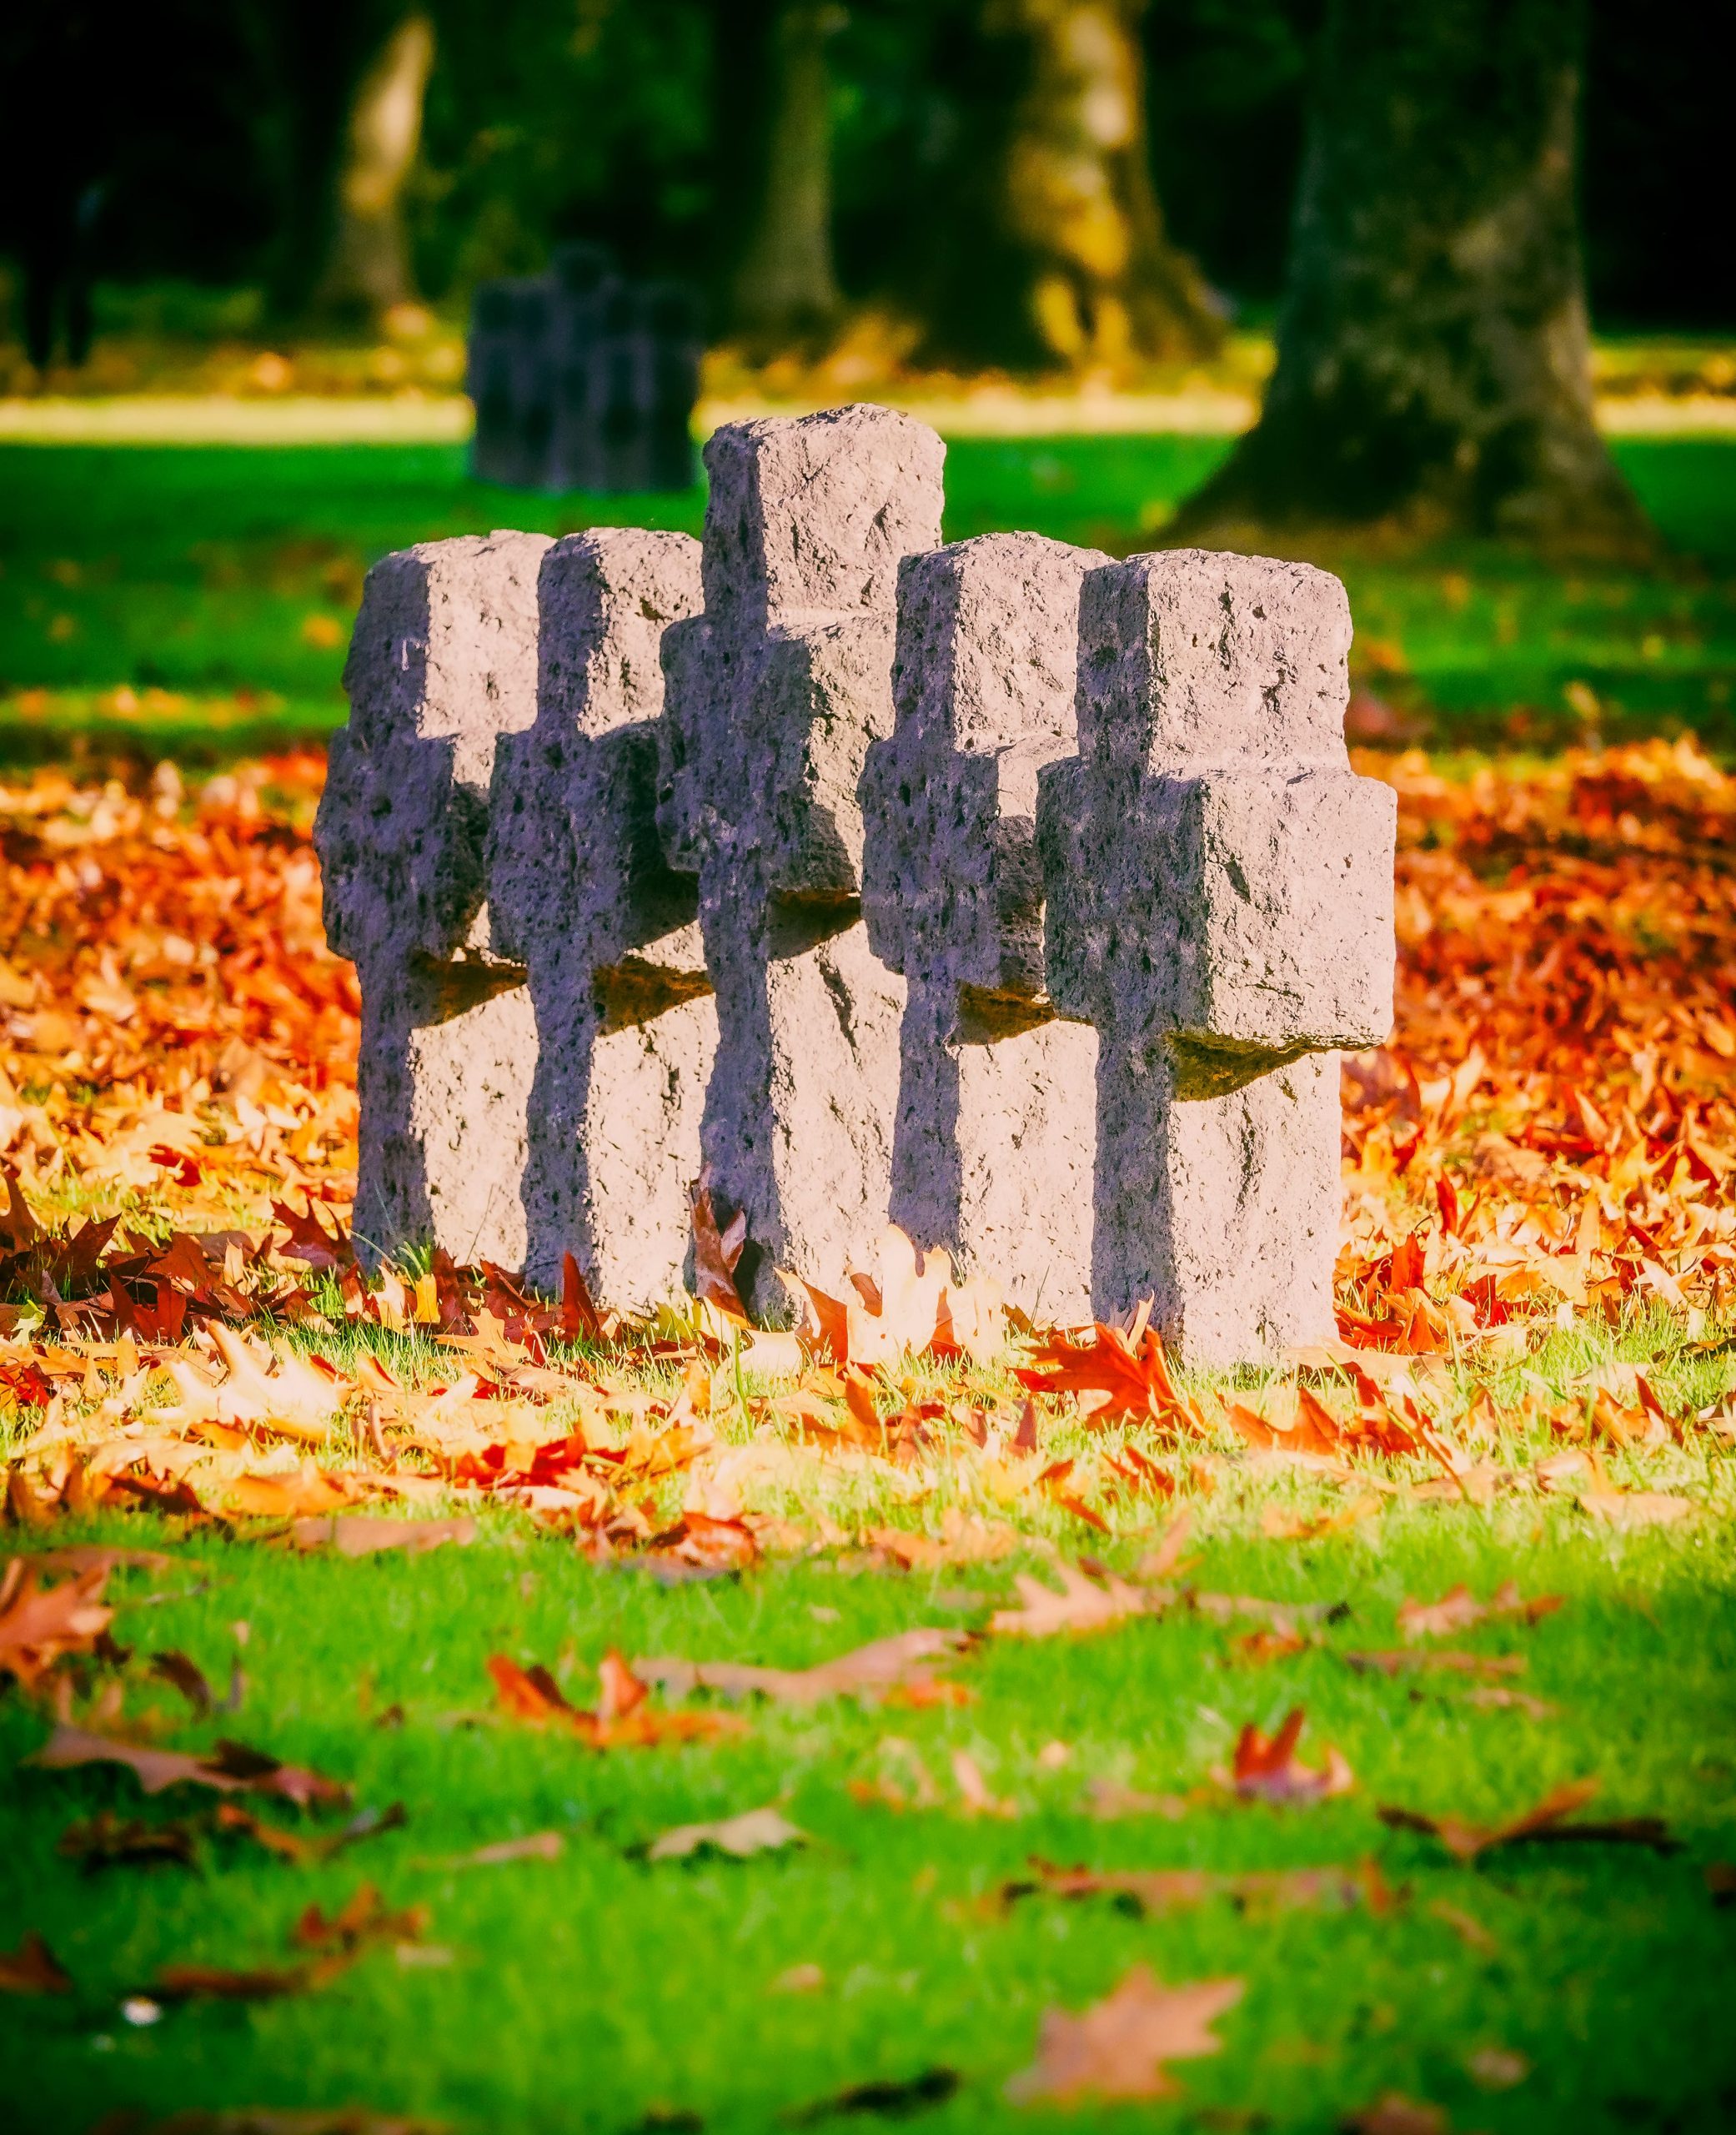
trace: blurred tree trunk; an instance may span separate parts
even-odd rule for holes
[[[1403,536],[1488,533],[1588,552],[1633,551],[1647,545],[1649,530],[1595,429],[1575,181],[1582,24],[1578,0],[1434,0],[1427,6],[1392,8],[1387,0],[1330,0],[1277,334],[1277,361],[1258,424],[1176,523],[1178,537],[1234,539],[1262,527],[1376,526]]]
[[[970,65],[970,88],[983,92],[964,130],[959,183],[949,201],[926,301],[931,356],[955,363],[1116,369],[1142,359],[1208,354],[1222,339],[1223,322],[1192,262],[1168,242],[1151,173],[1147,145],[1145,74],[1137,27],[1147,0],[982,0],[981,58]]]
[[[770,353],[824,334],[840,309],[831,239],[830,83],[826,44],[841,11],[828,0],[725,0],[716,12],[720,215],[726,269],[723,306],[727,326],[757,352]]]
[[[413,12],[398,23],[357,84],[349,112],[342,165],[338,175],[330,248],[315,302],[326,313],[372,319],[416,296],[403,215],[403,194],[419,145],[425,89],[434,57],[434,32],[427,15]]]

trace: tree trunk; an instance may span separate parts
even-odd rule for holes
[[[989,50],[976,81],[1001,91],[975,128],[966,124],[955,227],[941,234],[945,249],[929,289],[930,356],[945,360],[1030,368],[1120,369],[1138,360],[1208,354],[1222,339],[1223,324],[1193,264],[1167,241],[1149,166],[1143,63],[1136,27],[1147,0],[985,0],[981,23]]]
[[[831,244],[830,83],[826,45],[838,9],[827,0],[783,0],[775,8],[720,10],[717,35],[734,46],[720,56],[720,77],[731,108],[720,108],[720,152],[739,163],[746,133],[750,174],[745,184],[728,189],[744,219],[744,230],[726,292],[729,326],[757,350],[771,354],[825,333],[841,309]],[[758,35],[742,36],[744,14],[757,18]]]
[[[402,208],[404,188],[419,145],[424,93],[434,54],[434,29],[427,15],[414,12],[399,23],[357,86],[350,112],[343,166],[339,173],[330,252],[317,299],[319,308],[329,313],[372,319],[415,297]]]
[[[1258,424],[1177,522],[1177,536],[1234,539],[1260,528],[1371,528],[1411,539],[1459,533],[1499,535],[1584,553],[1643,549],[1649,531],[1595,429],[1574,183],[1581,40],[1578,0],[1430,0],[1430,5],[1392,7],[1390,0],[1330,0],[1278,330],[1277,364]]]

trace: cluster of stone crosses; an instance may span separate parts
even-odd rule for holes
[[[695,478],[691,419],[698,396],[701,345],[698,300],[680,284],[625,279],[601,246],[574,243],[558,249],[546,274],[482,283],[474,294],[468,346],[467,385],[477,412],[470,465],[477,479],[502,485],[552,491],[633,492],[685,490]]]
[[[721,1216],[746,1218],[739,1286],[757,1315],[787,1313],[784,1268],[835,1290],[886,1221],[999,1282],[1011,1303],[1049,1325],[1122,1315],[1151,1299],[1151,1324],[1191,1362],[1254,1362],[1328,1334],[1341,1208],[1338,1053],[1387,1037],[1393,984],[1394,793],[1352,771],[1342,735],[1352,620],[1341,583],[1307,565],[1189,550],[1115,559],[1025,533],[941,544],[943,442],[906,414],[860,405],[724,426],[710,440],[704,544],[680,534],[601,528],[555,541],[516,531],[436,542],[386,557],[370,571],[345,674],[352,716],[334,742],[316,830],[331,946],[357,965],[363,1003],[357,1242],[376,1258],[427,1241],[555,1287],[569,1251],[600,1302],[645,1310],[691,1279],[690,1188],[705,1171]]]

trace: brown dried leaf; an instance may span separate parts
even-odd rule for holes
[[[635,1660],[635,1672],[662,1687],[667,1695],[680,1700],[702,1688],[734,1697],[757,1694],[780,1702],[805,1705],[835,1696],[881,1692],[932,1680],[927,1663],[964,1651],[971,1643],[968,1634],[950,1627],[920,1627],[865,1645],[810,1669],[793,1670],[730,1663],[711,1663],[658,1658]]]
[[[690,1189],[695,1266],[695,1291],[700,1300],[745,1327],[748,1318],[733,1274],[746,1241],[745,1213],[739,1213],[725,1230],[720,1226],[711,1198],[709,1166]]]
[[[195,1784],[221,1791],[251,1791],[278,1795],[304,1807],[314,1803],[339,1804],[349,1800],[349,1789],[309,1770],[282,1764],[273,1757],[233,1742],[220,1741],[208,1756],[162,1750],[138,1745],[63,1723],[57,1726],[46,1745],[21,1761],[45,1770],[70,1769],[93,1763],[117,1763],[132,1770],[145,1792],[156,1793],[178,1783]]]
[[[1445,1901],[1435,1901],[1428,1908],[1431,1914],[1448,1927],[1470,1949],[1484,1957],[1495,1957],[1500,1953],[1500,1943],[1473,1915]]]
[[[1382,1500],[1377,1495],[1364,1494],[1335,1512],[1309,1518],[1292,1514],[1275,1505],[1268,1505],[1262,1514],[1262,1533],[1273,1540],[1315,1540],[1328,1534],[1345,1530],[1382,1510]]]
[[[1092,1343],[1082,1344],[1066,1335],[1052,1339],[1033,1350],[1031,1366],[1018,1369],[1014,1375],[1031,1393],[1082,1396],[1094,1427],[1125,1417],[1143,1418],[1186,1435],[1203,1437],[1207,1434],[1197,1405],[1180,1396],[1171,1376],[1162,1344],[1141,1319],[1131,1335],[1098,1322]]]
[[[686,1858],[703,1850],[712,1850],[737,1859],[807,1844],[808,1835],[789,1821],[775,1806],[766,1806],[715,1821],[684,1825],[665,1831],[647,1848],[646,1857],[651,1861]]]
[[[1563,1596],[1548,1595],[1522,1600],[1514,1581],[1508,1580],[1486,1604],[1477,1601],[1464,1585],[1458,1585],[1435,1603],[1425,1605],[1407,1599],[1397,1614],[1401,1633],[1407,1641],[1448,1635],[1489,1621],[1514,1620],[1530,1625],[1563,1606]]]
[[[1382,1805],[1376,1812],[1390,1827],[1414,1831],[1437,1837],[1456,1859],[1468,1862],[1492,1850],[1525,1841],[1587,1841],[1637,1844],[1663,1853],[1677,1850],[1679,1842],[1671,1837],[1663,1819],[1649,1816],[1573,1824],[1565,1821],[1597,1794],[1598,1781],[1588,1780],[1560,1785],[1528,1811],[1505,1824],[1483,1827],[1451,1816],[1435,1817],[1395,1806]]]
[[[1304,1723],[1304,1708],[1293,1707],[1275,1736],[1267,1739],[1252,1722],[1243,1727],[1235,1748],[1231,1782],[1240,1796],[1278,1801],[1309,1801],[1346,1793],[1355,1785],[1351,1769],[1336,1748],[1327,1748],[1325,1766],[1318,1769],[1301,1765],[1295,1754]]]
[[[173,1686],[186,1700],[196,1718],[204,1718],[213,1711],[216,1701],[207,1677],[188,1655],[180,1650],[173,1649],[153,1653],[149,1659],[149,1673]]]
[[[17,1949],[10,1952],[0,1952],[0,1993],[25,1996],[70,1993],[74,1989],[72,1979],[50,1951],[41,1935],[31,1930],[23,1935]]]
[[[327,1549],[338,1556],[357,1558],[387,1550],[401,1550],[415,1556],[449,1542],[459,1546],[469,1546],[479,1533],[475,1519],[468,1516],[442,1520],[396,1519],[355,1515],[296,1518],[290,1530],[290,1543],[301,1553]]]
[[[1099,1778],[1088,1783],[1086,1791],[1088,1812],[1102,1821],[1152,1814],[1176,1821],[1187,1815],[1190,1805],[1185,1797],[1170,1794],[1156,1794],[1128,1787]]]
[[[1347,1665],[1362,1673],[1378,1672],[1392,1677],[1405,1673],[1436,1670],[1485,1676],[1506,1676],[1524,1673],[1528,1665],[1523,1655],[1483,1655],[1453,1650],[1421,1651],[1401,1649],[1376,1651],[1345,1651],[1342,1656]]]
[[[1035,2063],[1006,2085],[1006,2094],[1012,2102],[1071,2103],[1084,2098],[1151,2098],[1174,2095],[1181,2087],[1163,2067],[1165,2062],[1217,2053],[1222,2044],[1208,2027],[1242,1997],[1244,1983],[1237,1977],[1202,1982],[1175,1988],[1163,1987],[1146,1966],[1136,1966],[1111,1995],[1075,2016],[1055,2008],[1044,2013]]]
[[[314,1981],[314,1968],[302,1965],[241,1970],[196,1964],[174,1964],[160,1968],[148,1990],[150,1998],[171,2003],[205,1999],[262,2002],[304,1992]]]
[[[364,1810],[340,1831],[318,1836],[304,1836],[266,1822],[240,1805],[227,1800],[216,1805],[212,1821],[216,1830],[247,1837],[263,1849],[300,1866],[322,1865],[362,1840],[402,1827],[408,1821],[403,1803],[394,1803],[384,1811]]]
[[[994,1796],[976,1759],[962,1747],[953,1751],[951,1761],[953,1776],[967,1814],[1009,1819],[1019,1813],[1015,1801]]]
[[[1077,1568],[1058,1560],[1053,1569],[1063,1584],[1061,1594],[1029,1575],[1016,1575],[1014,1582],[1022,1605],[1019,1609],[996,1610],[989,1626],[994,1634],[1036,1638],[1100,1631],[1137,1615],[1162,1613],[1175,1597],[1168,1589],[1136,1587],[1110,1573],[1099,1584]]]
[[[998,1893],[1003,1905],[1034,1894],[1071,1900],[1105,1895],[1129,1903],[1143,1913],[1156,1913],[1197,1906],[1221,1896],[1244,1911],[1260,1911],[1322,1905],[1347,1909],[1363,1903],[1377,1912],[1389,1910],[1394,1900],[1372,1858],[1348,1866],[1225,1873],[1195,1870],[1098,1871],[1061,1868],[1035,1855],[1030,1862],[1035,1880],[1008,1881]]]
[[[88,1873],[118,1866],[152,1866],[166,1863],[190,1867],[197,1866],[197,1827],[186,1819],[160,1825],[149,1825],[138,1819],[123,1821],[105,1809],[87,1821],[69,1826],[58,1841],[57,1851],[64,1857],[80,1862]]]
[[[482,1846],[468,1854],[443,1857],[435,1864],[444,1870],[509,1865],[526,1860],[553,1861],[560,1857],[565,1844],[561,1832],[547,1831],[517,1839],[499,1841]]]
[[[424,1937],[429,1920],[429,1908],[419,1905],[395,1912],[388,1910],[375,1886],[364,1882],[338,1911],[328,1917],[316,1903],[307,1906],[291,1932],[290,1941],[296,1946],[321,1953],[353,1955],[377,1942],[414,1942]]]
[[[33,1690],[58,1661],[70,1655],[89,1653],[113,1621],[114,1610],[102,1604],[101,1595],[108,1572],[101,1564],[50,1587],[40,1585],[37,1562],[14,1556],[0,1578],[0,1678],[10,1674],[25,1691]]]
[[[538,1664],[525,1670],[504,1655],[492,1655],[487,1664],[506,1716],[533,1725],[560,1726],[594,1749],[655,1746],[665,1742],[707,1740],[743,1731],[743,1723],[735,1716],[710,1711],[668,1713],[650,1706],[646,1684],[612,1648],[600,1664],[598,1706],[594,1711],[574,1708],[545,1668]]]

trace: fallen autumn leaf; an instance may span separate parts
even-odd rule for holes
[[[23,1935],[17,1949],[10,1952],[0,1952],[0,1992],[18,1995],[58,1995],[73,1992],[73,1982],[53,1956],[41,1935],[31,1930]]]
[[[645,1850],[648,1861],[687,1858],[701,1851],[715,1851],[738,1859],[807,1844],[807,1834],[785,1819],[775,1807],[767,1806],[715,1821],[684,1825],[665,1831]]]
[[[1035,2063],[1007,2082],[1004,2093],[1012,2102],[1071,2103],[1084,2098],[1152,2098],[1174,2095],[1181,2087],[1163,2066],[1167,2061],[1216,2054],[1223,2042],[1207,2027],[1242,1996],[1243,1981],[1227,1977],[1168,1989],[1142,1964],[1131,1968],[1111,1994],[1075,2016],[1055,2008],[1043,2014]]]

